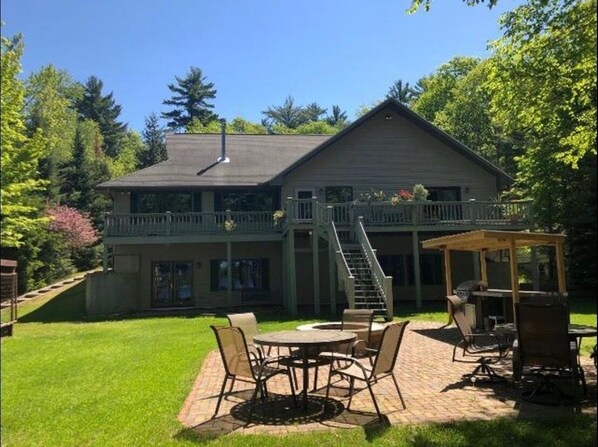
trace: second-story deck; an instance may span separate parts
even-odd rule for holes
[[[362,216],[364,227],[371,232],[434,231],[465,231],[475,229],[507,229],[520,230],[533,226],[531,203],[527,201],[491,202],[480,201],[456,202],[406,202],[395,204],[384,202],[321,203],[314,200],[298,200],[289,198],[286,202],[284,218],[275,222],[272,211],[236,211],[191,213],[119,214],[107,213],[104,224],[104,241],[109,244],[132,243],[199,242],[231,240],[245,241],[280,240],[286,228],[309,229],[316,225],[326,226],[333,221],[338,228],[354,225],[358,217]]]

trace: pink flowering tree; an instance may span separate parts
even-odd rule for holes
[[[88,213],[81,212],[74,208],[66,206],[54,206],[48,209],[47,214],[51,218],[50,231],[56,232],[63,236],[65,242],[70,249],[74,251],[92,245],[99,240],[98,234],[92,223]]]

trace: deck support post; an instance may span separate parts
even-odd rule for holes
[[[229,240],[226,243],[226,248],[227,270],[227,307],[232,307],[232,288],[233,284],[232,277],[232,244]]]
[[[413,251],[414,267],[414,277],[416,293],[416,308],[422,308],[422,294],[421,281],[420,262],[419,239],[417,231],[413,231],[412,234]]]
[[[318,316],[321,312],[320,299],[320,276],[319,253],[319,237],[315,213],[317,204],[317,197],[312,197],[312,211],[313,219],[312,242],[313,275],[314,304],[314,314]]]
[[[289,279],[288,283],[289,291],[289,310],[291,315],[297,315],[297,291],[296,282],[295,239],[295,233],[294,229],[289,229],[288,234],[288,253]]]
[[[328,257],[329,291],[330,315],[336,315],[336,293],[337,289],[336,266],[336,256],[334,252],[332,241],[333,235],[330,234],[330,224],[333,220],[333,207],[329,205],[326,208],[326,218],[328,233]]]

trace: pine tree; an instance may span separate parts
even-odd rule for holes
[[[145,127],[142,133],[144,148],[139,154],[138,159],[139,168],[142,168],[156,164],[167,159],[164,129],[160,126],[158,117],[154,112],[145,119]]]
[[[168,84],[169,90],[175,94],[172,97],[163,101],[163,105],[170,105],[175,107],[174,110],[162,113],[162,117],[168,120],[167,126],[171,129],[175,130],[186,129],[189,124],[195,119],[199,121],[203,126],[219,118],[212,110],[215,106],[207,101],[215,98],[217,91],[214,87],[214,82],[206,83],[206,79],[200,68],[192,66],[184,79],[175,75],[176,84]]]
[[[127,125],[117,120],[123,108],[115,102],[112,92],[105,96],[102,95],[103,82],[94,76],[90,76],[84,86],[84,91],[82,99],[78,102],[77,106],[80,117],[84,120],[88,119],[97,122],[103,137],[105,154],[113,158],[117,156],[119,152],[122,139],[125,135],[127,130]]]

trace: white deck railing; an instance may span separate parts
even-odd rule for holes
[[[106,214],[104,231],[106,236],[169,236],[187,234],[243,233],[269,233],[281,231],[280,226],[274,224],[272,211],[228,212],[177,213],[133,214]]]
[[[325,227],[332,221],[339,227],[354,227],[358,216],[363,216],[363,224],[366,228],[374,226],[388,227],[413,226],[445,227],[450,226],[495,226],[530,225],[532,221],[531,202],[522,201],[504,202],[471,201],[465,202],[405,202],[394,205],[389,202],[318,203],[313,199],[287,199],[287,208],[286,224],[311,224],[315,221]],[[236,233],[272,233],[282,231],[283,224],[273,222],[273,211],[223,211],[217,212],[183,213],[165,213],[143,214],[139,213],[123,214],[106,214],[104,227],[106,236],[167,236],[187,234],[216,234],[225,232]]]
[[[372,247],[364,227],[362,217],[359,217],[355,228],[357,241],[358,241],[371,269],[373,281],[376,287],[380,292],[385,302],[388,317],[393,318],[393,297],[392,276],[387,276],[384,272],[380,264],[376,255],[376,251]]]

